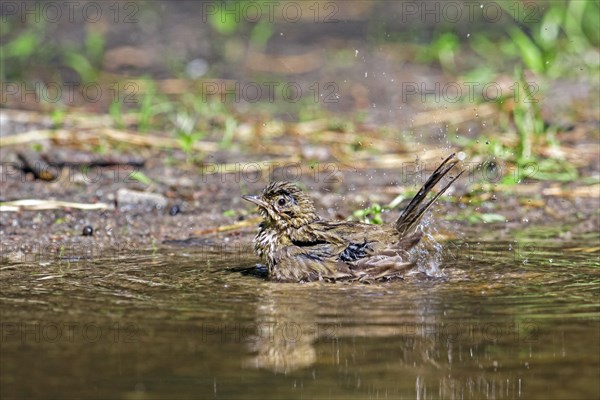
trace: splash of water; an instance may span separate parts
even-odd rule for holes
[[[437,233],[437,229],[430,224],[430,218],[428,215],[423,221],[420,228],[423,229],[423,238],[419,246],[414,251],[414,255],[416,258],[418,267],[418,271],[423,273],[430,277],[443,277],[445,275],[441,267],[442,261],[443,245],[433,237]]]

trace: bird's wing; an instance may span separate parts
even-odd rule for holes
[[[343,261],[337,253],[333,252],[331,247],[328,243],[307,247],[303,247],[292,245],[283,247],[280,251],[279,266],[276,270],[276,279],[282,281],[294,281],[292,282],[323,280],[377,280],[383,278],[402,278],[404,274],[414,266],[414,262],[409,260],[404,254],[366,256],[353,260]]]
[[[295,231],[290,237],[290,242],[279,250],[277,257],[279,261],[276,271],[276,279],[284,281],[309,281],[325,279],[331,280],[378,279],[385,277],[400,276],[415,264],[410,262],[407,251],[419,241],[421,232],[394,240],[394,233],[380,226],[347,222],[316,222]]]
[[[316,248],[320,246],[328,252],[326,256],[337,261],[352,262],[366,257],[378,255],[394,255],[400,250],[407,250],[415,244],[409,237],[397,239],[396,232],[392,229],[376,225],[353,222],[334,222],[329,221],[310,224],[295,231],[290,236],[291,244],[306,248]],[[420,237],[418,233],[417,243]]]
[[[337,246],[327,243],[320,243],[311,245],[296,245],[294,244],[282,247],[277,253],[278,267],[274,271],[276,275],[275,278],[281,281],[310,281],[326,279],[327,280],[334,280],[355,277],[351,269],[349,264],[337,260]]]
[[[334,225],[338,225],[337,223],[325,222],[316,222],[314,223],[305,225],[295,230],[290,233],[290,240],[295,244],[302,246],[312,246],[327,243],[335,246],[340,245],[340,246],[347,242],[346,238],[340,235],[340,230],[334,229]]]

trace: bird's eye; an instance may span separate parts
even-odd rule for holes
[[[277,202],[278,205],[280,206],[284,206],[286,204],[286,200],[283,198],[279,198]]]

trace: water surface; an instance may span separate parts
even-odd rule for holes
[[[590,247],[589,241],[558,244],[540,240],[523,246],[513,242],[447,244],[442,277],[430,279],[418,274],[403,281],[371,284],[277,284],[240,271],[256,261],[243,256],[190,248],[143,253],[134,257],[2,265],[1,389],[3,398],[142,398],[255,399],[303,398],[352,399],[471,399],[554,399],[597,398],[599,394],[600,358],[598,248]]]

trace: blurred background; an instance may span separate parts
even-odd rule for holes
[[[314,130],[353,133],[366,129],[379,129],[378,136],[399,143],[426,125],[423,140],[436,139],[462,145],[481,134],[487,134],[502,147],[507,134],[516,133],[521,141],[553,141],[556,133],[597,116],[599,45],[598,3],[585,1],[511,1],[491,2],[387,1],[177,1],[81,2],[74,6],[50,1],[11,1],[2,4],[1,46],[2,107],[44,112],[59,126],[72,111],[109,115],[112,126],[140,132],[158,132],[178,139],[184,149],[196,140],[208,138],[233,147],[245,134],[260,138],[261,128],[240,129],[245,122],[267,124],[269,133],[286,135],[286,128],[273,122],[303,122],[327,119],[327,126],[314,126]],[[519,157],[531,157],[531,143],[520,143]]]

